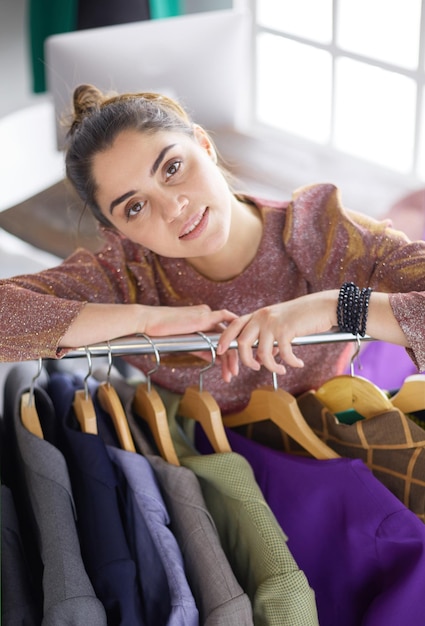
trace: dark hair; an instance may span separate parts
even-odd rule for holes
[[[72,122],[67,135],[68,143],[66,155],[66,175],[85,204],[89,206],[96,218],[105,225],[111,226],[111,224],[101,211],[96,200],[96,186],[92,173],[93,158],[98,153],[109,148],[119,133],[125,130],[132,129],[150,133],[164,130],[179,131],[193,137],[193,124],[186,112],[177,102],[165,96],[154,93],[143,93],[112,95],[106,95],[92,85],[81,85],[75,89],[73,96],[74,113]]]

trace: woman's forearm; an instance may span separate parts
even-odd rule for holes
[[[367,334],[376,339],[404,346],[409,348],[409,342],[407,338],[394,315],[392,308],[390,304],[389,295],[385,293],[375,292],[371,293],[370,302],[366,330]]]
[[[63,348],[68,347],[78,347],[96,343],[123,336],[135,334],[137,332],[144,332],[140,330],[140,305],[132,304],[105,304],[87,303],[76,317],[60,340],[58,346]]]
[[[213,311],[206,305],[199,305],[183,307],[149,306],[137,304],[105,304],[87,303],[76,317],[60,340],[58,346],[64,348],[79,347],[138,333],[145,333],[151,336],[160,336],[191,333],[198,331],[209,331],[218,330],[220,324],[232,321],[236,316],[225,309]]]

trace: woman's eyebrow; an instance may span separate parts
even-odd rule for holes
[[[153,165],[150,172],[151,176],[153,176],[156,172],[161,162],[164,158],[168,151],[173,148],[176,144],[170,144],[162,149],[160,152]]]
[[[112,216],[113,211],[116,206],[120,204],[128,198],[135,194],[136,192],[135,190],[131,190],[111,202],[109,209],[109,212]]]

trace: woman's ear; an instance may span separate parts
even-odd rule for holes
[[[194,135],[195,139],[199,145],[205,149],[215,164],[217,162],[217,154],[214,146],[208,134],[201,126],[195,124],[193,125]]]

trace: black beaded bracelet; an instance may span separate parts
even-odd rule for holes
[[[338,326],[341,332],[348,332],[356,336],[359,335],[365,337],[368,312],[369,302],[372,289],[368,287],[361,290],[352,282],[345,282],[342,286],[339,292],[337,308],[337,320]]]
[[[368,288],[362,289],[361,294],[361,319],[358,334],[362,337],[364,337],[366,333],[366,326],[367,322],[368,312],[370,297],[372,290],[369,286]]]

